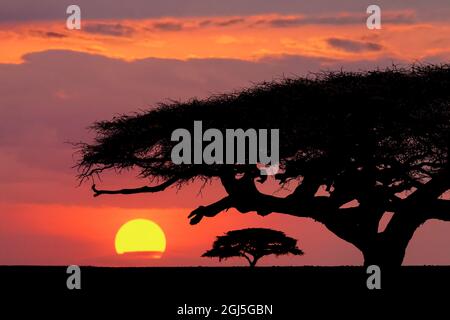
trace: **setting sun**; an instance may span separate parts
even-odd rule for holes
[[[127,222],[121,226],[116,235],[115,240],[115,249],[118,254],[131,253],[153,253],[160,254],[164,252],[166,248],[166,239],[163,230],[155,223],[149,220],[143,219],[135,219]]]

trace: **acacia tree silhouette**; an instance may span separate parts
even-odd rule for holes
[[[289,254],[298,255],[303,255],[303,251],[298,248],[296,239],[286,236],[283,232],[264,228],[250,228],[246,229],[229,231],[223,236],[218,236],[213,245],[212,249],[205,252],[201,257],[218,257],[219,261],[234,257],[242,257],[246,259],[251,267],[255,267],[258,261],[263,257],[269,255],[276,255],[276,256]]]
[[[214,96],[207,99],[162,104],[157,108],[143,113],[116,117],[109,121],[99,121],[92,126],[98,136],[92,144],[78,144],[81,155],[78,165],[80,181],[99,174],[108,169],[119,170],[137,168],[141,177],[160,181],[159,185],[117,190],[98,190],[94,184],[92,188],[95,196],[106,194],[130,194],[162,191],[171,186],[180,186],[197,179],[204,180],[218,179],[226,190],[227,196],[210,205],[197,207],[189,216],[192,225],[198,223],[205,217],[212,217],[229,208],[236,208],[240,213],[255,212],[262,216],[278,213],[311,218],[323,224],[340,238],[352,244],[362,252],[365,263],[398,267],[402,263],[407,245],[418,227],[429,219],[450,220],[450,201],[444,196],[450,187],[449,149],[450,137],[450,65],[437,66],[413,66],[407,69],[392,68],[384,70],[357,73],[331,72],[304,78],[288,79],[261,84],[249,89],[229,94]],[[280,172],[275,177],[279,184],[295,181],[298,185],[289,195],[282,197],[260,192],[256,184],[265,184],[267,180],[254,165],[174,165],[171,161],[171,150],[175,143],[171,141],[171,134],[175,128],[191,128],[194,120],[202,120],[204,128],[244,128],[280,128]],[[379,223],[385,212],[391,212],[393,216],[384,231],[379,232]],[[317,193],[321,187],[326,189],[327,193]],[[352,201],[359,204],[353,207],[348,205]]]

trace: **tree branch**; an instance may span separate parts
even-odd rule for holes
[[[420,187],[410,195],[403,201],[403,205],[413,207],[419,204],[428,202],[432,201],[437,198],[443,193],[447,191],[450,187],[450,169],[444,169],[441,173],[437,175],[430,180],[421,187]]]
[[[431,203],[428,209],[429,213],[429,218],[432,219],[438,219],[444,221],[450,221],[450,200],[444,200],[438,199]]]
[[[201,206],[191,212],[188,218],[191,219],[190,224],[193,225],[197,224],[201,221],[203,217],[212,217],[218,214],[223,211],[228,209],[232,207],[232,203],[231,198],[228,196],[214,203],[207,206]]]
[[[250,265],[251,267],[252,265],[254,260],[251,259],[247,254],[243,253],[242,252],[242,257],[243,257],[247,260]]]
[[[96,185],[94,183],[91,188],[94,193],[94,197],[96,197],[103,194],[122,194],[126,195],[127,194],[150,193],[159,192],[164,190],[178,181],[178,179],[176,178],[171,178],[159,185],[153,186],[145,186],[138,188],[125,189],[113,190],[100,190],[96,189]]]

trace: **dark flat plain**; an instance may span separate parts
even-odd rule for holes
[[[185,267],[181,268],[113,268],[81,267],[81,290],[68,290],[66,286],[67,275],[65,267],[54,267],[2,266],[0,270],[0,289],[12,300],[30,298],[47,302],[65,300],[80,306],[82,301],[101,305],[101,301],[107,301],[107,308],[129,307],[136,311],[142,308],[147,314],[160,315],[157,319],[204,319],[200,317],[179,317],[176,313],[178,307],[186,305],[197,306],[206,305],[220,308],[221,304],[272,304],[274,309],[274,315],[265,317],[250,317],[250,319],[301,319],[311,312],[318,316],[340,315],[349,317],[366,318],[363,314],[380,315],[397,309],[403,315],[416,314],[422,310],[432,319],[430,312],[437,311],[436,305],[447,308],[450,303],[450,267],[403,267],[397,271],[381,271],[381,290],[368,290],[366,284],[367,276],[366,269],[362,267],[258,267],[254,269],[238,267],[234,268]],[[246,317],[227,316],[216,319],[242,319]],[[444,304],[439,303],[442,299],[448,301]]]

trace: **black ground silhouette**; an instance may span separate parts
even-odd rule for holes
[[[368,290],[366,286],[367,273],[364,267],[263,267],[255,268],[241,267],[237,268],[229,267],[219,268],[203,267],[181,268],[105,268],[81,267],[81,290],[67,290],[66,285],[66,267],[0,267],[0,282],[3,293],[2,308],[13,306],[16,315],[24,309],[34,313],[41,311],[56,313],[61,317],[62,312],[92,314],[97,311],[103,314],[111,313],[137,314],[151,318],[180,320],[185,319],[204,319],[200,317],[177,317],[176,312],[178,307],[185,304],[192,305],[212,306],[220,310],[222,304],[242,305],[263,304],[273,305],[273,316],[241,317],[237,319],[285,319],[323,317],[364,319],[369,312],[371,316],[383,318],[390,312],[403,317],[422,314],[428,319],[440,318],[446,311],[447,290],[450,286],[450,267],[403,267],[397,271],[382,272],[381,290]],[[235,319],[235,316],[216,316],[209,319]],[[37,305],[30,309],[29,305]],[[440,317],[432,316],[440,313]]]
[[[198,179],[203,180],[220,179],[228,195],[212,204],[198,207],[190,216],[192,224],[198,223],[205,217],[212,217],[229,208],[235,208],[242,213],[255,212],[263,216],[273,213],[281,213],[301,217],[309,217],[323,224],[340,238],[352,244],[363,253],[366,265],[398,266],[402,263],[407,246],[415,231],[429,219],[450,220],[450,201],[440,198],[450,187],[449,148],[450,140],[450,66],[414,66],[408,69],[391,69],[357,73],[331,72],[305,78],[289,79],[262,84],[236,93],[213,96],[208,99],[162,104],[156,109],[133,115],[126,115],[95,123],[96,141],[91,144],[80,144],[81,158],[78,164],[82,181],[110,169],[121,170],[138,167],[142,178],[159,181],[159,185],[119,190],[100,190],[93,185],[94,195],[157,192],[172,186],[179,186]],[[211,128],[257,128],[280,128],[280,164],[282,171],[275,177],[281,185],[293,180],[300,183],[291,194],[283,198],[261,193],[255,185],[267,182],[255,165],[174,165],[170,157],[172,148],[171,133],[178,128],[191,128],[195,120],[202,120],[204,129]],[[387,211],[394,214],[384,232],[378,232],[379,221]],[[317,190],[324,185],[329,195],[317,195]],[[359,206],[349,208],[345,205],[356,200]]]
[[[298,248],[296,239],[286,236],[283,232],[264,228],[247,228],[247,229],[228,231],[224,236],[218,236],[214,243],[212,248],[204,253],[202,257],[218,258],[221,260],[236,257],[241,257],[246,259],[251,267],[255,267],[258,261],[265,256],[272,255],[285,255],[289,254],[298,255],[303,255],[303,251]]]

